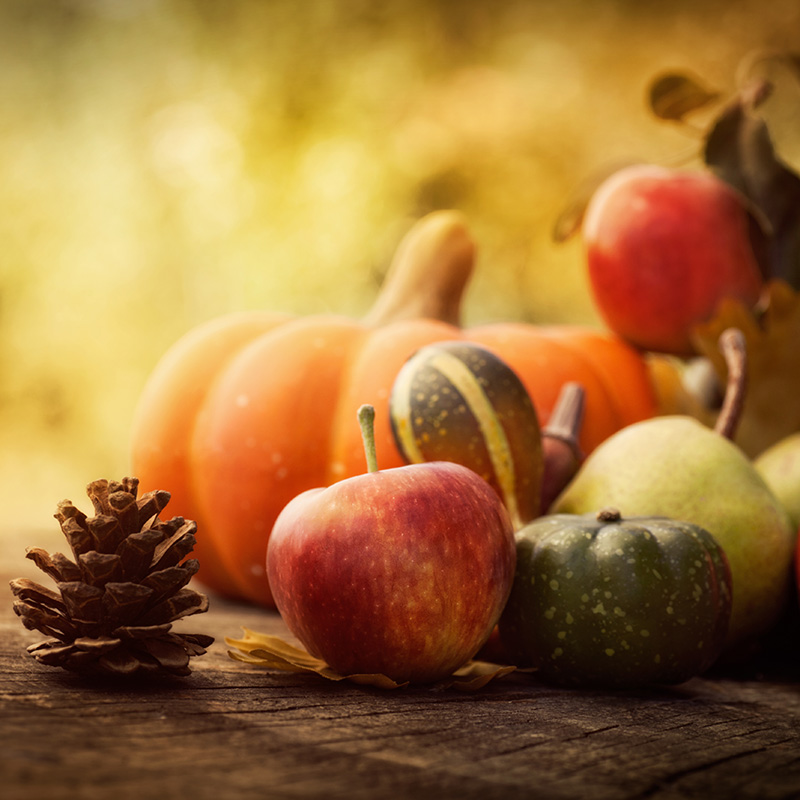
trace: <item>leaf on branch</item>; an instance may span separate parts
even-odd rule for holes
[[[243,628],[244,638],[240,639],[226,638],[226,644],[235,649],[228,652],[229,657],[236,661],[267,669],[299,673],[313,673],[332,681],[349,681],[353,683],[384,689],[395,689],[405,687],[408,683],[398,683],[383,674],[365,674],[343,675],[333,670],[323,661],[278,637],[259,633]],[[476,691],[494,679],[502,677],[514,671],[515,667],[498,665],[480,661],[470,661],[448,678],[435,684],[431,688],[440,689],[453,688],[465,691]]]
[[[683,122],[686,116],[693,112],[709,105],[719,98],[719,93],[703,86],[697,78],[688,74],[668,72],[655,77],[649,88],[649,106],[657,118],[670,121]]]
[[[720,177],[740,192],[755,208],[766,223],[764,232],[768,240],[769,277],[783,280],[800,289],[800,177],[777,156],[765,120],[755,112],[772,91],[769,82],[760,80],[749,83],[718,118],[707,136],[704,152],[705,163]]]

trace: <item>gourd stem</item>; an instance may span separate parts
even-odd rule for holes
[[[576,382],[568,382],[562,386],[552,414],[542,432],[543,436],[557,439],[567,444],[578,454],[580,453],[578,439],[583,420],[585,404],[585,392],[582,386]]]
[[[367,464],[368,472],[372,473],[378,471],[377,457],[374,432],[374,423],[375,411],[373,405],[365,404],[358,408],[358,421],[360,426]]]
[[[459,326],[461,301],[474,267],[476,249],[463,214],[450,210],[439,210],[426,215],[415,224],[400,243],[375,303],[363,320],[367,325],[380,326],[401,320],[421,318],[434,319]]]
[[[552,414],[541,435],[542,444],[543,470],[540,494],[540,512],[545,514],[557,497],[574,477],[583,459],[583,455],[579,443],[579,436],[583,421],[585,401],[585,390],[578,382],[568,382],[562,387]]]
[[[744,335],[738,328],[728,328],[719,336],[719,347],[725,359],[728,372],[725,393],[722,406],[714,428],[715,432],[728,439],[733,440],[742,414],[747,385],[747,360],[746,341]]]
[[[621,521],[622,517],[620,511],[613,507],[605,507],[596,513],[596,518],[598,522],[607,523],[615,523]]]

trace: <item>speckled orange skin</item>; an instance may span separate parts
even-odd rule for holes
[[[383,673],[398,682],[431,682],[448,676],[475,654],[490,636],[510,593],[516,559],[511,520],[495,491],[472,471],[455,463],[435,462],[374,472],[342,481],[326,489],[309,490],[290,502],[279,516],[272,531],[267,556],[268,577],[276,604],[286,624],[308,650],[342,674]]]
[[[409,319],[375,327],[343,317],[323,316],[296,318],[267,312],[230,315],[202,326],[178,341],[157,366],[144,389],[132,427],[132,473],[140,478],[142,490],[165,489],[172,493],[172,513],[198,521],[196,554],[201,565],[198,577],[210,590],[265,606],[275,606],[264,569],[268,537],[279,512],[295,495],[366,471],[356,411],[362,403],[375,406],[375,435],[380,469],[403,465],[390,428],[389,394],[396,375],[409,356],[425,344],[452,339],[475,341],[494,351],[516,371],[531,396],[542,424],[546,424],[564,381],[579,381],[586,389],[586,410],[580,442],[586,454],[619,428],[655,414],[655,397],[646,364],[636,352],[613,336],[577,327],[540,327],[519,323],[499,323],[466,330],[434,319]]]

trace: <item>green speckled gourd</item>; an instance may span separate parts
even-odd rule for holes
[[[542,517],[517,532],[517,567],[511,595],[499,624],[500,639],[517,666],[534,666],[543,679],[563,685],[632,688],[645,685],[680,683],[709,669],[724,646],[730,616],[732,595],[730,573],[725,554],[711,534],[695,524],[658,517],[622,518],[616,509],[604,509],[597,514],[581,515],[560,514]]]

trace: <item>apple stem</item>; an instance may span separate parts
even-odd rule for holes
[[[367,464],[368,472],[372,473],[378,471],[377,455],[375,442],[374,425],[375,410],[373,406],[369,404],[364,404],[358,408],[358,421],[360,426]]]
[[[722,406],[714,428],[715,432],[733,441],[743,408],[747,385],[747,360],[746,341],[743,333],[737,328],[728,328],[719,336],[719,347],[725,359],[728,371],[725,393]]]

